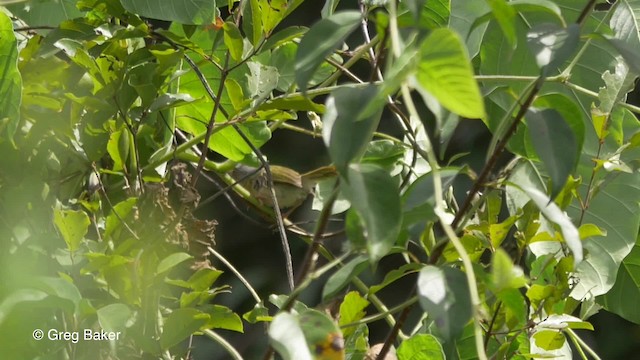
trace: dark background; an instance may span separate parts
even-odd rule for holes
[[[221,197],[203,210],[208,218],[215,218],[219,223],[216,236],[217,250],[241,272],[254,287],[267,304],[269,294],[288,294],[284,263],[284,257],[278,236],[272,225],[236,198],[236,204],[239,210],[263,224],[259,225],[249,221],[230,206],[227,199]],[[595,331],[578,331],[579,335],[604,359],[636,359],[640,351],[640,327],[603,310],[588,320],[594,325]],[[285,130],[279,130],[273,133],[273,138],[262,149],[271,163],[288,166],[302,173],[330,163],[321,138],[314,138]],[[478,171],[482,166],[491,136],[482,122],[474,120],[462,120],[447,150],[446,155],[466,152],[478,155],[464,157],[462,161],[469,164]],[[245,323],[245,334],[226,331],[219,331],[247,359],[261,358],[266,347],[265,325],[261,324],[252,325]],[[214,259],[213,264],[225,272],[217,284],[230,284],[233,292],[216,297],[216,302],[228,306],[241,314],[252,309],[254,301],[247,290],[225,266]],[[319,19],[324,1],[306,1],[280,25],[279,29],[294,25],[309,26]],[[384,290],[379,294],[386,304],[397,304],[404,301],[415,281],[414,277],[407,277]],[[218,345],[203,337],[195,337],[193,354],[195,359],[224,359],[228,356]],[[391,256],[382,260],[375,274],[366,271],[361,277],[369,283],[382,280],[380,275],[398,267],[404,262]],[[322,278],[304,292],[300,300],[310,306],[319,305],[323,282]],[[293,234],[289,235],[295,271],[307,248],[306,243]],[[312,231],[314,214],[310,212],[310,200],[291,217],[296,220]],[[383,320],[370,325],[370,344],[382,342],[389,328]],[[401,132],[394,120],[384,113],[379,130],[401,137]],[[368,80],[370,68],[362,65],[351,70]],[[327,245],[335,251],[339,251],[343,238],[334,238]],[[404,328],[412,329],[420,316],[417,309]],[[305,113],[300,113],[296,125],[310,128]],[[218,191],[213,185],[209,184],[202,190],[203,198]],[[359,30],[349,42],[356,45],[363,42]],[[630,95],[630,103],[639,104],[640,93],[636,91]],[[355,1],[342,1],[340,8],[355,8]],[[337,218],[332,225],[339,228],[341,219]],[[464,192],[464,184],[457,185]],[[578,358],[574,350],[574,358]]]

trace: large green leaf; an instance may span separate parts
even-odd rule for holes
[[[209,321],[210,316],[207,314],[192,308],[186,308],[182,309],[177,309],[172,312],[165,321],[162,334],[160,338],[160,343],[163,349],[168,349],[189,337],[193,333],[201,329]]]
[[[150,18],[187,24],[195,24],[199,25],[212,23],[214,19],[217,9],[216,4],[216,0],[162,0],[162,5],[156,2],[147,0],[121,0],[123,7],[128,11]]]
[[[460,270],[449,267],[437,267],[429,265],[422,269],[419,275],[418,282],[418,292],[420,303],[424,311],[428,313],[430,319],[436,323],[438,332],[446,341],[453,339],[461,333],[467,323],[471,319],[472,313],[472,306],[465,276]]]
[[[77,0],[31,0],[9,5],[7,7],[12,13],[31,26],[55,26],[66,20],[72,19],[83,15],[76,6]]]
[[[560,113],[554,109],[542,109],[530,108],[526,116],[527,123],[532,143],[545,168],[551,179],[551,199],[554,199],[564,186],[567,179],[574,170],[579,156],[579,150],[576,137],[571,128]]]
[[[341,184],[342,191],[358,214],[366,235],[366,245],[370,256],[369,260],[374,263],[387,254],[395,243],[399,232],[402,218],[400,199],[397,181],[389,175],[387,171],[378,166],[370,164],[354,164],[349,166],[347,176],[343,177]]]
[[[440,104],[452,112],[465,117],[475,119],[481,119],[486,117],[483,98],[480,93],[464,46],[458,35],[451,30],[442,28],[434,30],[420,46],[420,60],[416,77],[420,89],[437,99]]]
[[[12,22],[6,14],[0,12],[0,67],[2,71],[0,75],[0,143],[5,139],[12,142],[20,120],[20,106],[22,90],[22,83],[21,76],[17,67],[18,54],[17,43],[13,30]]]
[[[398,349],[397,354],[399,359],[424,360],[434,360],[445,359],[445,355],[441,345],[438,341],[437,338],[430,334],[416,334],[410,338],[402,342],[402,343]]]
[[[326,57],[329,55],[342,44],[350,33],[357,27],[361,20],[361,13],[354,11],[345,11],[343,12],[338,12],[326,18],[321,20],[312,26],[302,39],[299,46],[296,58],[296,82],[298,86],[303,92],[306,91],[309,81],[318,67],[324,62]]]
[[[344,87],[335,90],[327,100],[327,108],[323,118],[323,138],[330,156],[338,171],[346,173],[346,168],[351,162],[356,161],[364,152],[368,144],[371,140],[379,122],[383,103],[375,103],[378,93],[378,88],[374,85],[368,85],[364,88]],[[374,114],[367,114],[362,111],[373,103]]]
[[[451,0],[451,12],[449,24],[450,28],[458,32],[465,42],[470,57],[473,58],[478,54],[482,40],[488,24],[484,23],[478,26],[474,27],[474,23],[480,14],[485,13],[490,9],[485,1]]]
[[[630,253],[624,260],[618,272],[614,286],[603,296],[599,300],[607,310],[614,312],[624,318],[637,324],[640,324],[640,309],[636,300],[640,298],[640,242],[637,242]]]
[[[541,68],[543,75],[546,75],[562,65],[576,50],[579,43],[580,27],[576,24],[572,24],[565,28],[553,23],[543,23],[534,26],[527,34],[527,41],[535,57],[537,65]]]
[[[61,234],[68,247],[69,251],[73,252],[78,250],[80,243],[87,232],[91,222],[87,214],[83,211],[79,211],[56,209],[54,212],[54,222],[58,230]]]
[[[606,236],[594,236],[584,240],[584,245],[587,255],[584,262],[578,266],[576,276],[579,280],[572,291],[571,296],[578,300],[607,293],[613,286],[616,280],[616,275],[622,261],[631,251],[635,243],[640,225],[640,187],[640,174],[636,173],[631,174],[621,173],[610,181],[606,182],[592,198],[588,209],[584,210],[582,222],[594,224],[606,232]],[[594,159],[594,154],[588,153],[583,155],[583,165],[579,166],[579,173],[584,179],[588,179],[591,175],[593,165],[587,163],[587,159]],[[578,203],[574,202],[568,211],[571,216],[576,219],[580,218],[583,211]],[[588,186],[583,182],[580,189],[580,194],[584,198]],[[612,311],[614,303],[608,298]]]

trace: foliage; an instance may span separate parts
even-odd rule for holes
[[[594,328],[587,320],[601,308],[640,324],[637,301],[640,285],[638,234],[640,223],[640,133],[636,116],[640,109],[626,101],[640,73],[640,1],[624,0],[594,8],[596,1],[460,0],[361,1],[361,6],[327,0],[316,23],[289,25],[304,0],[163,1],[161,7],[142,0],[23,1],[2,7],[0,18],[0,150],[0,352],[16,358],[191,358],[193,336],[206,336],[224,349],[226,358],[243,358],[227,335],[264,324],[265,359],[277,352],[284,359],[371,359],[395,352],[399,359],[532,358],[594,353],[573,330]],[[287,294],[271,287],[268,304],[216,247],[216,221],[202,211],[201,184],[215,174],[221,193],[231,189],[256,212],[277,224],[291,289]],[[275,133],[291,130],[310,137],[321,136],[334,168],[332,181],[320,181],[315,192],[320,209],[312,233],[286,220],[293,209],[270,208],[238,185],[232,175],[237,164],[265,167],[264,176],[246,186],[283,187],[270,193],[275,204],[285,185],[298,188],[313,175],[272,171],[262,150]],[[446,151],[456,129],[480,121],[493,133],[487,156],[476,174],[471,157]],[[252,293],[253,309],[223,305],[224,294],[236,291],[219,278],[226,270]],[[324,244],[330,217],[344,218],[344,244],[339,251]],[[370,322],[385,320],[389,328],[383,343],[369,343]],[[306,257],[292,260],[288,242],[303,239],[308,245]],[[386,301],[385,292],[411,282],[399,303]],[[321,300],[305,292],[319,283],[323,288]],[[389,259],[403,263],[386,273],[381,263]],[[400,134],[385,130],[390,123],[402,129]],[[39,342],[35,329],[46,331]]]

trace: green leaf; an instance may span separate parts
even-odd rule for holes
[[[152,104],[150,105],[149,110],[151,112],[163,110],[176,107],[196,101],[191,95],[187,94],[175,94],[165,93],[155,98]]]
[[[403,265],[397,269],[388,272],[385,276],[382,282],[369,288],[369,294],[374,294],[399,279],[409,274],[417,272],[421,267],[421,265],[417,263],[409,263]]]
[[[572,24],[565,28],[555,24],[549,23],[544,23],[535,26],[527,33],[527,42],[531,50],[535,57],[537,65],[545,76],[559,67],[568,59],[573,55],[577,48],[579,43],[580,28],[578,24]]]
[[[491,284],[495,293],[508,289],[517,289],[525,286],[527,282],[524,276],[524,273],[520,267],[514,265],[508,254],[502,248],[498,248],[493,255],[491,271]]]
[[[91,222],[87,214],[82,211],[64,210],[58,208],[54,210],[54,223],[67,245],[69,251],[73,252],[78,250],[80,243],[86,234],[87,234],[88,228]]]
[[[344,325],[354,323],[362,319],[366,315],[365,309],[369,306],[369,301],[364,298],[356,291],[350,291],[344,298],[339,309],[339,326],[344,329],[343,332],[344,337],[347,338],[356,331],[356,326],[344,327]]]
[[[448,29],[443,28],[434,30],[420,46],[420,60],[416,77],[419,85],[419,89],[434,97],[446,108],[452,112],[471,119],[482,119],[486,117],[484,106],[484,101],[474,77],[470,62],[465,49],[460,39],[456,33]]]
[[[435,197],[433,185],[433,173],[430,172],[421,176],[411,183],[402,196],[403,218],[405,224],[412,224],[417,222],[430,221],[436,220],[437,216],[434,212],[435,204]],[[443,193],[452,185],[455,178],[459,172],[459,169],[451,168],[440,169]]]
[[[127,11],[150,18],[186,24],[205,25],[213,22],[217,11],[216,0],[164,0],[161,7],[157,3],[144,0],[120,0],[123,6]]]
[[[103,330],[111,332],[123,332],[133,321],[132,317],[133,313],[127,305],[119,303],[112,303],[96,310],[96,312],[100,326]]]
[[[185,340],[195,332],[199,330],[210,321],[210,316],[207,314],[192,308],[185,308],[181,309],[175,309],[167,318],[164,323],[163,331],[160,337],[160,344],[163,350],[166,350],[178,344],[182,341]]]
[[[562,332],[546,330],[542,330],[535,333],[533,336],[536,345],[542,349],[547,350],[555,350],[559,349],[564,345],[566,340]]]
[[[197,291],[205,291],[211,288],[213,284],[223,272],[219,270],[216,270],[207,268],[203,268],[194,273],[189,279],[188,282],[190,288]]]
[[[417,334],[402,342],[397,352],[398,359],[425,360],[442,360],[446,359],[442,346],[434,336],[430,334]]]
[[[231,56],[233,60],[241,62],[244,48],[243,38],[241,33],[237,26],[232,22],[226,21],[223,26],[224,34],[224,42],[229,51]]]
[[[13,30],[13,26],[11,21],[5,13],[0,13],[0,67],[2,71],[0,74],[0,143],[6,140],[13,143],[13,137],[18,127],[20,120],[20,107],[22,91],[22,83],[21,76],[18,70],[18,55],[17,42]]]
[[[298,317],[288,313],[281,313],[275,316],[269,328],[268,332],[272,346],[285,360],[313,360],[306,341],[305,336],[300,326]]]
[[[640,190],[637,185],[640,181],[640,174],[636,173],[632,174],[619,173],[615,178],[607,182],[590,200],[590,205],[588,209],[582,210],[579,204],[574,201],[568,211],[573,218],[578,218],[582,215],[582,222],[594,224],[606,232],[606,236],[594,236],[584,240],[584,245],[587,255],[583,264],[578,265],[575,276],[580,279],[572,290],[571,295],[574,299],[580,300],[586,297],[606,294],[614,284],[619,267],[623,260],[632,250],[637,238],[638,230],[640,226]],[[584,153],[579,170],[579,175],[586,179],[591,173],[593,169],[592,159],[596,157],[594,153]],[[612,297],[608,300],[612,311],[620,299]],[[582,183],[580,191],[581,195],[586,193],[587,184]],[[632,291],[627,286],[626,290]]]
[[[183,262],[194,257],[189,254],[182,252],[179,253],[174,253],[162,259],[158,265],[156,270],[156,274],[159,275],[164,273]]]
[[[71,279],[68,280],[60,277],[48,277],[44,276],[36,278],[34,287],[45,292],[50,295],[72,302],[74,306],[78,306],[82,298],[80,291],[75,284],[71,282]]]
[[[382,103],[377,104],[374,114],[363,113],[363,109],[375,99],[378,93],[378,88],[374,85],[368,85],[364,88],[346,87],[340,88],[333,92],[327,100],[326,107],[326,112],[323,117],[323,139],[333,162],[339,172],[346,173],[348,165],[359,158],[365,151],[378,125],[381,113]]]
[[[640,298],[640,237],[632,250],[625,258],[617,273],[615,283],[611,289],[603,296],[598,298],[598,302],[602,304],[607,310],[613,312],[622,317],[637,324],[640,324],[640,309],[637,305],[637,301],[632,301],[629,299],[636,299]]]
[[[315,359],[341,359],[344,355],[344,343],[342,334],[336,323],[326,313],[313,309],[309,309],[299,314],[299,322],[309,349],[315,355]]]
[[[299,88],[304,92],[306,92],[309,81],[318,67],[324,62],[326,57],[328,56],[343,43],[349,34],[360,24],[361,18],[361,14],[356,11],[345,11],[336,13],[331,16],[321,20],[312,26],[302,39],[300,43],[296,57],[296,82]]]
[[[303,26],[292,26],[277,32],[273,34],[266,40],[264,44],[260,49],[261,53],[262,52],[276,48],[295,39],[300,37],[309,30],[308,28]]]
[[[419,20],[421,11],[424,6],[426,2],[426,0],[408,0],[404,2],[407,7],[413,15],[416,21]]]
[[[517,44],[517,40],[515,26],[515,20],[516,12],[514,8],[508,3],[504,0],[487,0],[487,2],[491,8],[493,15],[503,32],[509,44],[511,44],[514,48]]]
[[[259,0],[261,10],[262,30],[264,34],[268,37],[275,28],[280,22],[287,14],[286,10],[289,5],[287,0]]]
[[[375,263],[389,252],[396,241],[400,230],[401,218],[401,206],[397,181],[382,168],[369,164],[354,164],[349,167],[346,178],[341,183],[341,188],[345,196],[351,203],[364,227],[370,263]]]
[[[546,109],[542,110],[535,108],[530,108],[527,113],[526,117],[530,138],[538,155],[542,161],[545,168],[551,179],[551,199],[554,199],[564,186],[569,176],[575,169],[579,156],[579,148],[573,130],[567,123],[561,114],[554,109]]]
[[[251,74],[248,77],[248,87],[249,93],[254,105],[259,104],[265,99],[270,96],[272,91],[277,87],[279,75],[278,69],[274,67],[265,65],[255,62],[247,62]]]
[[[109,239],[113,235],[115,231],[122,228],[123,226],[122,222],[127,220],[130,214],[134,211],[134,207],[137,203],[138,198],[132,197],[116,204],[112,209],[106,220],[105,233],[104,238]]]
[[[451,14],[449,23],[449,27],[457,32],[465,41],[467,50],[471,58],[474,58],[479,52],[483,37],[488,25],[486,22],[478,26],[473,26],[479,14],[485,13],[490,9],[485,1],[451,0]]]
[[[10,4],[6,6],[13,14],[31,26],[50,26],[59,24],[65,20],[76,18],[83,15],[76,6],[77,0],[31,0],[27,1],[21,1],[15,4]]]
[[[323,289],[322,298],[325,301],[331,298],[346,286],[355,277],[367,268],[368,259],[366,256],[360,255],[350,261],[332,275],[327,281]]]
[[[218,305],[206,305],[201,309],[205,312],[210,316],[210,318],[207,328],[215,328],[229,330],[239,332],[243,332],[243,325],[242,321],[239,316],[226,306]]]
[[[544,216],[550,221],[558,225],[561,231],[563,239],[573,254],[574,258],[574,266],[578,266],[581,262],[583,258],[583,246],[577,229],[565,212],[561,210],[558,206],[549,199],[546,194],[535,188],[527,186],[517,186],[517,188],[526,194],[536,205]],[[510,187],[515,185],[509,185]]]
[[[428,265],[421,270],[418,280],[418,292],[420,303],[423,309],[436,324],[438,333],[447,341],[456,338],[462,331],[472,315],[472,308],[469,291],[464,273],[457,269],[449,267],[437,267]]]
[[[48,297],[48,294],[42,291],[33,289],[20,289],[12,292],[0,302],[0,324],[4,324],[5,320],[12,312],[15,306],[25,302],[38,302],[44,300]]]
[[[620,54],[636,72],[640,71],[640,53],[638,49],[640,46],[640,2],[636,0],[621,0],[617,5],[611,17],[609,24],[614,33],[613,38],[607,37],[612,45],[618,50]]]

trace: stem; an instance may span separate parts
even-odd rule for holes
[[[565,329],[565,332],[576,345],[577,348],[581,348],[585,350],[590,356],[594,358],[594,360],[601,360],[601,359],[595,351],[578,336],[575,333],[572,329]]]
[[[228,261],[219,253],[209,246],[207,247],[208,251],[221,261],[224,265],[228,267],[235,276],[243,283],[254,299],[257,303],[261,303],[262,300],[254,289],[251,285],[233,265]]]
[[[228,342],[221,336],[211,330],[204,330],[203,333],[208,337],[216,342],[224,348],[231,357],[235,360],[243,360],[243,358],[232,345]]]

